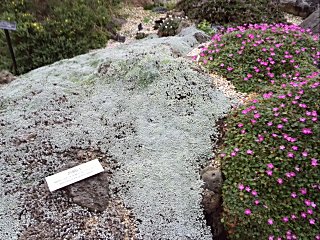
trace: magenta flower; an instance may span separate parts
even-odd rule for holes
[[[247,154],[252,155],[254,152],[253,151],[249,149],[248,151],[247,149]]]
[[[254,124],[257,122],[255,119],[251,119],[251,123]]]
[[[313,214],[313,210],[312,209],[308,209],[307,212],[310,216],[311,215]]]
[[[297,175],[293,172],[288,173],[290,174],[290,177],[295,177]]]
[[[273,224],[273,219],[268,219],[268,224],[271,225]]]
[[[292,221],[293,220],[297,219],[296,215],[292,214],[291,217]]]
[[[268,122],[267,124],[268,126],[272,126],[274,124],[272,122]]]
[[[308,154],[305,150],[303,153],[302,151],[302,156],[305,157],[309,156],[308,155]]]
[[[295,151],[299,150],[298,149],[298,147],[296,146],[292,146],[292,149]]]
[[[238,189],[242,191],[244,189],[244,185],[243,184],[239,184],[238,188],[240,188]]]
[[[229,71],[232,71],[234,69],[231,67],[227,67],[228,72]]]
[[[232,156],[230,157],[235,157],[237,155],[236,152],[232,152],[230,155]]]
[[[251,215],[251,210],[249,209],[247,209],[243,212],[247,215]]]
[[[302,195],[306,195],[307,193],[307,189],[306,188],[302,188],[301,187],[300,192]]]
[[[251,194],[254,196],[257,196],[258,194],[256,190],[252,190]]]
[[[284,217],[282,218],[283,222],[288,222],[289,220],[289,218],[288,217]]]
[[[301,215],[302,218],[306,218],[307,216],[308,215],[304,212],[302,212]]]
[[[304,201],[305,205],[310,206],[311,206],[311,201],[308,199],[307,199]]]
[[[284,128],[283,127],[283,125],[282,124],[278,124],[277,128],[280,129]]]
[[[300,106],[299,107],[303,108],[307,108],[307,105],[302,103],[298,105]]]
[[[316,224],[315,223],[315,220],[313,219],[309,219],[309,223],[312,225]]]
[[[317,159],[313,158],[311,160],[311,166],[315,167],[319,165],[318,164]]]
[[[280,150],[284,150],[285,148],[286,147],[282,145],[278,148],[280,148]]]
[[[278,184],[281,184],[279,185],[283,184],[283,179],[279,178],[277,180]]]
[[[242,128],[244,125],[241,123],[239,123],[238,126],[240,128]]]
[[[297,196],[298,195],[294,192],[292,192],[291,195],[292,198],[296,198]]]
[[[317,112],[316,111],[312,111],[311,115],[314,117],[317,117]]]
[[[261,117],[262,116],[258,113],[256,113],[255,115],[254,113],[254,118],[257,119]]]
[[[290,152],[288,152],[287,156],[290,158],[294,158],[294,154]]]
[[[273,172],[272,170],[267,170],[266,172],[268,176],[272,176]]]
[[[251,191],[251,188],[248,186],[246,186],[245,189],[248,193],[249,192]]]
[[[258,137],[257,141],[260,142],[261,142],[265,139],[264,138],[263,136],[259,134]]]
[[[256,199],[255,202],[254,200],[255,205],[259,205],[260,201]]]
[[[271,163],[267,164],[267,166],[269,169],[273,169],[274,167],[275,166]]]

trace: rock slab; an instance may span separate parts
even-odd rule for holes
[[[291,14],[302,17],[307,17],[316,10],[319,5],[319,1],[317,0],[280,0],[280,5],[279,5],[283,11],[284,11]]]
[[[116,219],[110,223],[112,216],[101,208],[102,214],[91,215],[89,204],[70,203],[61,192],[54,193],[60,198],[52,198],[49,205],[47,200],[51,195],[42,191],[44,177],[52,174],[73,161],[72,157],[61,157],[63,153],[75,148],[84,149],[97,149],[102,153],[108,155],[108,160],[101,160],[102,165],[112,160],[120,166],[112,173],[111,184],[107,184],[107,178],[100,179],[100,185],[112,189],[128,208],[132,210],[139,232],[137,239],[176,239],[207,240],[212,239],[211,231],[206,225],[201,204],[201,182],[198,171],[199,166],[212,156],[212,144],[211,140],[218,137],[218,131],[214,123],[229,111],[234,101],[212,86],[212,78],[184,56],[200,43],[194,38],[198,30],[191,26],[174,37],[146,39],[114,48],[97,50],[93,52],[37,69],[8,84],[0,86],[0,166],[1,172],[0,181],[2,192],[12,189],[23,198],[17,198],[17,212],[3,208],[0,212],[0,226],[15,226],[14,231],[5,230],[9,235],[23,230],[26,225],[38,230],[32,232],[33,239],[41,239],[37,232],[41,226],[58,226],[59,231],[46,227],[46,239],[120,239],[121,234],[110,231],[104,226],[121,223]],[[9,216],[15,217],[11,225],[2,224]],[[82,190],[87,186],[68,191],[77,199],[75,192]],[[17,239],[16,235],[0,236],[5,239]],[[10,182],[3,179],[10,172]],[[83,224],[90,230],[82,228]],[[17,141],[23,136],[23,141]],[[81,222],[88,218],[86,223]]]
[[[311,29],[311,31],[315,34],[319,34],[320,32],[320,8],[319,8],[315,11],[300,24],[301,27],[307,29]]]

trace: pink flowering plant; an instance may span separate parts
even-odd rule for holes
[[[242,107],[234,110],[226,121],[224,141],[220,149],[221,153],[218,158],[225,178],[223,189],[223,221],[231,239],[320,239],[319,225],[320,217],[319,209],[320,189],[319,177],[320,151],[320,127],[319,120],[320,110],[319,101],[320,97],[319,46],[319,36],[313,35],[308,31],[294,25],[276,24],[251,24],[243,26],[230,28],[213,36],[211,44],[202,50],[200,57],[200,62],[211,71],[215,71],[224,76],[234,84],[239,91],[246,92],[257,92],[259,96],[247,103]]]
[[[319,232],[320,212],[319,214],[320,186],[319,180],[320,172],[319,168],[320,160],[320,126],[319,121],[320,109],[319,105],[320,93],[319,89],[320,85],[319,73],[315,72],[303,80],[288,82],[278,93],[268,92],[261,95],[233,113],[226,122],[226,131],[220,157],[225,180],[223,188],[224,210],[224,220],[230,239],[315,239]]]
[[[243,92],[258,91],[265,91],[267,86],[278,86],[293,80],[295,81],[303,78],[317,70],[317,66],[320,57],[319,36],[312,35],[310,31],[306,30],[294,25],[278,24],[244,24],[246,25],[235,27],[230,27],[214,35],[209,46],[202,49],[200,61],[207,68],[224,76],[234,84],[237,89]]]

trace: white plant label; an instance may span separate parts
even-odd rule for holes
[[[45,179],[49,188],[51,192],[69,185],[79,181],[97,174],[103,172],[104,170],[98,159],[97,159],[90,161],[71,168],[50,176],[46,177]]]

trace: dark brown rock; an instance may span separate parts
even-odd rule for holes
[[[216,193],[220,193],[221,192],[222,184],[222,175],[220,170],[218,169],[216,169],[212,166],[208,166],[202,170],[201,173],[201,177],[204,182],[204,188],[214,192]]]
[[[178,34],[185,28],[189,27],[190,25],[190,23],[189,22],[185,20],[181,20],[181,22],[180,22],[178,27],[176,31],[176,34]]]
[[[194,36],[199,43],[204,43],[209,41],[210,39],[211,38],[207,35],[203,33],[199,32],[196,32]]]
[[[110,171],[106,171],[72,184],[63,188],[68,197],[75,203],[80,206],[85,207],[92,211],[102,212],[107,208],[110,197],[110,193],[109,184],[111,176]],[[61,171],[71,168],[78,165],[83,162],[71,162],[61,168]],[[81,155],[87,154],[86,152],[78,151],[79,158],[83,158]]]
[[[15,76],[9,72],[4,70],[2,71],[0,71],[0,84],[5,84],[10,82],[14,80],[15,78]]]
[[[224,238],[225,232],[224,227],[221,221],[222,213],[222,201],[221,194],[219,194],[209,190],[204,190],[203,194],[202,203],[202,204],[204,211],[205,216],[207,223],[211,228],[213,236],[213,239],[226,239]]]
[[[319,8],[315,11],[307,18],[300,24],[301,27],[305,29],[311,29],[311,31],[315,34],[316,34],[320,33],[320,8]]]
[[[308,17],[311,13],[315,11],[319,3],[318,0],[280,0],[280,8],[284,11],[292,14],[298,16],[304,17]]]
[[[200,172],[201,177],[205,184],[203,193],[202,204],[204,211],[205,216],[207,223],[211,228],[212,236],[213,234],[213,239],[219,240],[220,239],[225,239],[225,232],[224,227],[221,221],[222,213],[222,194],[221,196],[222,182],[223,182],[222,177],[221,170],[217,169],[212,166],[208,166]]]
[[[109,182],[110,176],[105,172],[101,173],[68,186],[65,188],[67,195],[71,198],[73,202],[83,207],[85,207],[92,211],[96,211],[101,212],[107,208],[110,197],[109,190]]]

